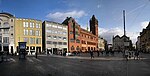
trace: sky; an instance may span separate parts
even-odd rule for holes
[[[126,12],[126,32],[127,36],[131,39],[133,43],[135,43],[137,39],[137,37],[142,30],[144,28],[147,26],[150,20],[150,0],[0,0],[0,11],[11,13],[17,17],[25,18],[29,18],[38,19],[43,21],[46,20],[62,23],[66,18],[71,16],[71,17],[75,18],[76,22],[83,28],[86,28],[88,24],[89,27],[89,21],[93,14],[98,19],[99,29],[99,35],[108,41],[108,43],[112,43],[112,37],[118,35],[122,36],[123,34],[123,20],[122,11],[125,10]]]

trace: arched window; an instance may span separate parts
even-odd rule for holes
[[[9,23],[8,22],[4,22],[4,25],[9,25]]]

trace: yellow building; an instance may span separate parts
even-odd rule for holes
[[[19,18],[15,18],[15,30],[14,32],[15,36],[15,41],[14,39],[15,43],[15,49],[17,53],[18,51],[18,42],[27,42],[27,45],[26,50],[29,56],[30,55],[34,55],[37,50],[37,53],[40,53],[38,54],[42,53],[42,21],[40,20],[31,19]]]

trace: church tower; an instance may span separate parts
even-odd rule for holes
[[[98,36],[98,21],[95,17],[94,14],[90,20],[90,32],[93,32],[91,33],[97,36]]]

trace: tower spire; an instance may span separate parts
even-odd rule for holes
[[[126,35],[125,24],[125,10],[123,10],[123,18],[124,30],[124,35]]]

